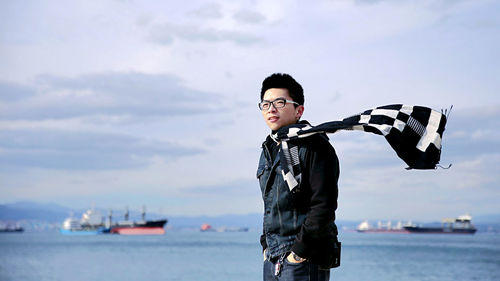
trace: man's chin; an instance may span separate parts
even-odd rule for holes
[[[278,130],[281,126],[279,124],[275,123],[267,123],[268,127],[272,130],[275,131],[273,130]]]
[[[269,128],[273,131],[275,131],[281,128],[283,126],[281,126],[274,124],[273,126],[269,126]]]

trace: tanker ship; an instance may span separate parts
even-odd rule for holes
[[[473,234],[478,230],[472,225],[471,221],[472,219],[470,215],[466,214],[459,217],[455,219],[451,219],[447,218],[442,220],[442,227],[437,227],[411,226],[405,226],[404,228],[410,233],[440,234]]]

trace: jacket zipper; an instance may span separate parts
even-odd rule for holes
[[[271,172],[266,180],[265,191],[263,192],[266,192],[268,187],[269,179],[271,178],[272,172],[275,168],[278,165],[279,161],[273,160],[277,163],[274,163],[274,164],[267,160],[271,159],[270,155],[271,155],[267,145],[266,146],[264,142],[263,147],[264,147],[268,157],[266,157],[266,162],[271,163]],[[278,184],[276,193],[277,197],[276,199],[277,203],[277,209],[279,218],[280,228],[283,227],[282,222],[282,218],[279,203],[279,186]],[[279,156],[279,151],[278,153],[278,158]]]

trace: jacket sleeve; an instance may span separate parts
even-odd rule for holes
[[[262,234],[260,237],[260,242],[262,247],[262,251],[264,251],[267,247],[267,243],[266,239],[265,234]]]
[[[310,185],[310,200],[305,202],[308,202],[306,218],[298,234],[292,247],[292,251],[304,258],[309,258],[315,249],[322,246],[318,244],[331,232],[331,226],[335,219],[335,211],[337,207],[338,187],[338,180],[340,172],[338,159],[334,149],[327,140],[322,139],[309,146],[306,153],[303,173],[305,184]]]

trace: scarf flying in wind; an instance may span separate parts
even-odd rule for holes
[[[300,161],[298,154],[298,147],[291,141],[320,133],[334,133],[339,130],[358,130],[383,135],[400,158],[408,164],[408,169],[435,169],[440,159],[441,141],[447,119],[445,114],[426,107],[396,104],[378,107],[344,119],[340,121],[334,121],[323,123],[317,126],[313,126],[304,123],[300,123],[284,127],[270,136],[276,141],[281,142],[280,153],[280,162],[282,169],[282,175],[291,191],[300,184],[301,177]]]

